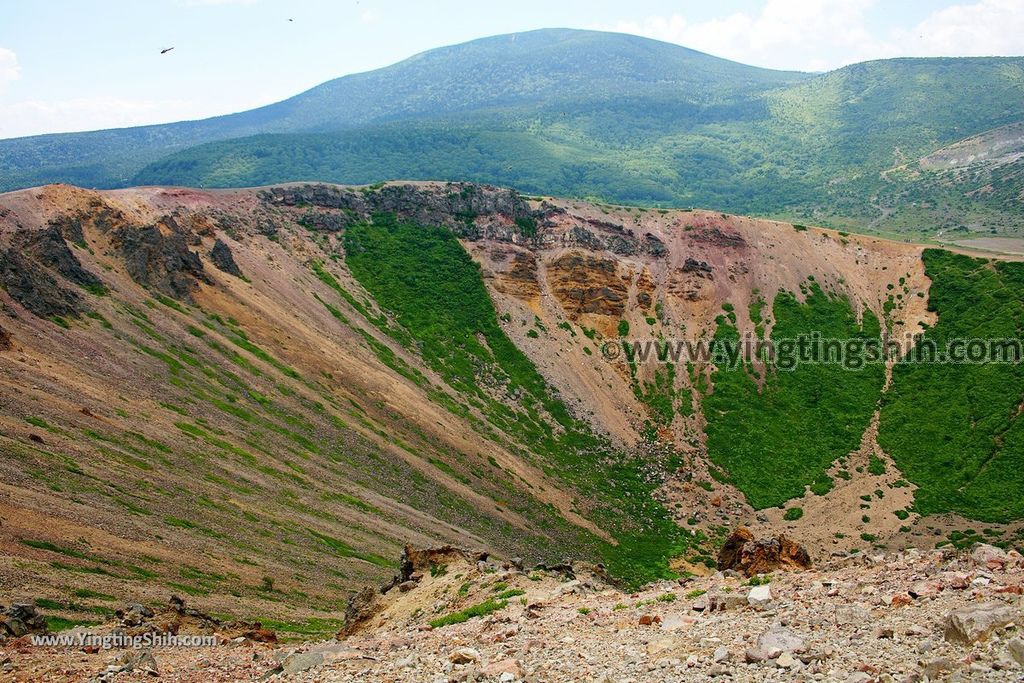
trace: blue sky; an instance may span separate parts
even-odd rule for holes
[[[194,118],[238,111],[280,100],[336,76],[385,66],[423,50],[485,36],[553,26],[623,31],[674,42],[739,61],[774,68],[824,70],[867,59],[901,56],[1024,54],[1024,0],[720,0],[713,2],[634,0],[630,2],[523,0],[514,3],[386,0],[242,0],[46,1],[0,0],[0,138],[49,132],[92,129]],[[173,46],[175,51],[160,56],[159,49]]]

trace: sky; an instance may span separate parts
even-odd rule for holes
[[[903,56],[1024,55],[1024,0],[629,0],[519,0],[515,3],[450,0],[107,0],[0,0],[0,138],[167,122],[235,112],[278,101],[338,76],[384,67],[424,50],[493,35],[553,26],[626,32],[668,41],[741,62],[770,68],[822,71],[865,60]]]

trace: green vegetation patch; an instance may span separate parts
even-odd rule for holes
[[[609,544],[555,517],[565,541],[582,544],[580,551],[601,555],[613,575],[633,585],[672,575],[667,562],[695,541],[676,526],[667,510],[651,496],[658,483],[650,475],[650,464],[617,450],[572,416],[532,363],[504,333],[478,268],[451,232],[443,228],[403,223],[388,215],[376,215],[372,222],[348,226],[345,235],[346,262],[354,277],[414,340],[425,362],[486,417],[488,421],[541,459],[546,472],[562,481],[588,503],[586,515],[600,523],[619,543]]]
[[[502,609],[508,605],[508,601],[499,599],[490,598],[485,601],[467,608],[430,621],[430,625],[434,628],[438,628],[455,624],[463,623],[473,618],[487,615]]]
[[[1024,398],[1024,366],[1009,364],[970,365],[966,364],[901,362],[894,367],[892,388],[884,397],[878,443],[891,455],[906,479],[918,486],[913,510],[922,514],[957,512],[982,521],[1007,522],[1024,516],[1024,420],[1019,419]],[[935,342],[940,349],[952,339],[1021,339],[1024,329],[1024,264],[983,260],[938,250],[925,250],[923,257],[927,275],[932,281],[928,305],[939,317],[912,353],[924,357],[927,342]]]
[[[876,363],[857,370],[844,369],[840,364],[803,363],[791,370],[782,370],[767,360],[764,387],[759,389],[749,362],[734,369],[720,367],[711,375],[715,391],[704,398],[709,454],[713,462],[727,471],[731,482],[743,491],[751,505],[758,509],[779,506],[804,493],[805,485],[825,493],[832,485],[825,472],[834,461],[857,448],[877,402],[884,380],[884,368]],[[866,311],[860,324],[848,299],[825,293],[816,282],[805,286],[806,300],[801,303],[790,293],[778,293],[773,304],[773,340],[794,339],[817,331],[825,339],[880,338],[879,320]],[[738,340],[737,328],[721,317],[715,339]]]

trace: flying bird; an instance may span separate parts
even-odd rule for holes
[[[169,52],[174,49],[176,48],[172,47],[168,47],[170,48],[165,48],[160,51],[160,54],[165,54]]]

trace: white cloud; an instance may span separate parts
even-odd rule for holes
[[[640,21],[624,21],[595,28],[632,33],[679,44],[740,62],[773,68],[821,71],[860,61],[901,56],[1024,55],[1024,15],[1020,0],[987,0],[955,5],[936,11],[912,28],[891,30],[883,35],[875,35],[868,29],[867,16],[872,10],[884,13],[885,5],[873,0],[767,0],[758,12],[739,12],[701,22],[691,22],[682,14],[649,17]]]
[[[899,38],[907,54],[923,56],[963,56],[1018,55],[1024,54],[1024,8],[1019,0],[982,0],[976,3],[955,5],[935,12],[920,23],[910,31],[902,33]]]
[[[16,54],[12,51],[8,49],[0,47],[0,90],[7,83],[18,79],[20,75],[20,68],[18,63]]]
[[[0,138],[17,137],[56,131],[70,132],[139,125],[195,118],[221,112],[203,112],[204,106],[200,103],[184,100],[146,101],[130,100],[113,97],[90,97],[56,101],[26,100],[10,103],[0,102]]]
[[[365,10],[360,14],[360,18],[362,22],[367,24],[376,22],[379,18],[377,14],[370,10]]]
[[[679,44],[733,60],[768,67],[786,69],[819,70],[836,66],[850,53],[873,49],[875,42],[864,27],[864,15],[875,4],[875,0],[768,0],[757,13],[739,12],[702,22],[690,22],[681,14],[664,17],[650,17],[640,22],[622,22],[610,28]]]

